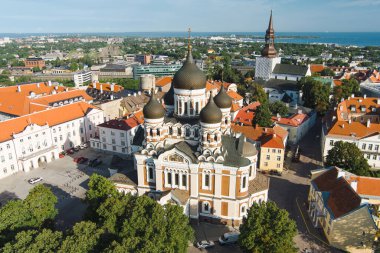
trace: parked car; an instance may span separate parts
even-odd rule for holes
[[[197,245],[197,248],[201,249],[205,249],[210,248],[215,246],[215,243],[212,241],[202,240],[204,241],[197,242],[196,247]]]
[[[43,180],[43,178],[41,177],[35,177],[37,178],[32,178],[28,180],[28,183],[33,184],[35,184]]]
[[[66,153],[67,152],[62,151],[64,152],[59,153],[59,158],[61,158],[65,157]]]
[[[270,170],[269,174],[271,175],[282,176],[282,173],[276,170]]]
[[[77,146],[72,149],[76,152],[78,152],[80,150],[79,146]]]
[[[78,158],[74,158],[73,161],[79,164],[82,164],[88,161],[88,158],[82,157],[76,157]]]
[[[67,152],[67,154],[71,154],[71,155],[75,153],[73,149],[71,149],[73,148],[69,149],[65,152]]]
[[[81,148],[79,149],[84,149],[88,147],[89,146],[85,143],[81,144],[79,147]]]
[[[230,232],[223,234],[219,239],[219,241],[220,245],[231,244],[236,243],[240,234],[239,232]]]

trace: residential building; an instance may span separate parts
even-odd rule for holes
[[[301,139],[305,136],[316,123],[317,115],[316,111],[309,108],[303,107],[289,107],[289,115],[283,117],[279,115],[271,119],[279,126],[283,128],[288,131],[288,143],[292,145],[298,144]]]
[[[26,58],[24,62],[25,66],[25,67],[30,68],[37,68],[41,69],[45,67],[45,62],[42,58],[36,57],[29,57],[31,58]]]
[[[278,171],[276,172],[282,173],[284,168],[284,163],[285,151],[287,140],[288,134],[286,130],[278,126],[271,128],[257,127],[234,124],[231,127],[233,132],[238,133],[244,134],[250,142],[254,143],[259,153],[258,168],[260,171],[265,172]]]
[[[80,87],[83,86],[92,81],[92,72],[90,71],[84,71],[76,73],[73,75],[73,79],[76,87]]]
[[[379,182],[371,182],[369,185],[367,180],[372,181],[372,179],[358,177],[337,168],[333,167],[324,171],[312,180],[308,198],[309,207],[308,212],[312,222],[315,227],[321,228],[331,246],[347,252],[372,252],[372,247],[378,227],[376,226],[374,218],[378,220],[378,209],[375,211],[368,203],[366,194],[376,192],[376,196],[379,192],[380,186]],[[362,200],[361,193],[364,198]]]
[[[150,64],[152,59],[152,55],[148,55],[140,54],[141,55],[136,55],[135,57],[135,61],[141,63],[142,65],[146,65]]]
[[[372,97],[354,97],[352,96],[338,104],[333,114],[326,117],[322,128],[322,152],[324,159],[327,155],[329,150],[333,148],[335,142],[340,141],[353,143],[362,151],[363,155],[367,160],[370,166],[374,168],[380,168],[380,133],[379,135],[380,127],[380,114],[380,99]]]
[[[164,97],[165,109],[152,92],[148,103],[143,107],[144,121],[144,137],[142,150],[134,154],[137,177],[137,191],[139,196],[145,194],[156,200],[161,204],[170,203],[176,203],[184,208],[184,213],[193,219],[219,222],[236,225],[240,224],[248,209],[254,203],[267,200],[269,180],[266,176],[256,172],[257,156],[257,151],[254,145],[246,140],[243,135],[238,137],[231,134],[230,130],[230,109],[233,101],[222,88],[217,96],[206,98],[206,77],[202,71],[198,69],[192,57],[190,45],[186,60],[181,69],[175,73],[170,91]]]
[[[106,66],[99,69],[99,76],[102,78],[131,78],[133,74],[132,70],[133,70],[132,64],[130,63],[128,64],[106,64]]]
[[[144,138],[144,132],[143,127],[144,119],[142,111],[140,111],[133,114],[123,118],[110,120],[98,125],[99,133],[99,137],[91,139],[91,147],[95,149],[111,153],[116,153],[122,155],[129,155],[136,152],[141,149],[141,144]],[[136,134],[139,136],[135,139]]]
[[[48,162],[54,159],[58,159],[58,153],[86,142],[98,135],[96,126],[104,121],[103,117],[103,112],[90,104],[83,102],[78,102],[69,104],[11,119],[0,122],[0,157],[1,161],[0,168],[0,178],[5,177],[17,172],[22,171],[27,172],[32,169],[39,167],[41,163]]]

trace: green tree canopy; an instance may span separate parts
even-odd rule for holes
[[[324,163],[328,166],[336,166],[346,170],[357,175],[364,176],[370,176],[370,170],[369,172],[370,167],[367,161],[358,147],[353,143],[346,142],[340,141],[336,141],[332,149],[328,151],[328,155],[326,157],[326,163]]]
[[[243,252],[249,252],[264,253],[268,252],[275,253],[288,253],[297,252],[293,239],[296,234],[296,223],[290,219],[287,211],[283,209],[278,208],[274,202],[263,202],[259,204],[255,204],[249,209],[247,217],[243,217],[243,222],[240,228],[240,234],[238,242]]]
[[[360,96],[361,94],[360,89],[360,85],[358,81],[356,79],[352,78],[350,80],[346,80],[346,79],[342,81],[342,85],[340,86],[335,86],[333,90],[333,102],[335,103],[339,103],[342,99],[346,99],[352,95],[353,93],[355,97],[356,96]]]
[[[27,253],[43,252],[45,253],[52,252],[56,252],[61,242],[62,238],[62,232],[54,232],[48,229],[44,229],[41,231],[35,230],[31,230],[23,231],[19,232],[12,241],[7,243],[2,249],[1,252],[6,253],[22,252]]]
[[[274,124],[273,123],[271,119],[271,113],[267,104],[262,104],[256,108],[255,115],[253,121],[253,126],[255,126],[257,125],[261,127],[270,127]]]
[[[103,231],[97,228],[97,224],[89,221],[83,221],[74,225],[72,230],[67,237],[63,241],[58,253],[72,253],[83,252],[81,253],[90,252],[94,252],[94,250],[99,241],[99,239]]]
[[[269,108],[272,114],[275,115],[279,114],[283,117],[287,115],[289,113],[289,109],[284,102],[280,101],[276,101],[274,102],[269,104]]]
[[[320,72],[321,76],[333,76],[331,77],[335,76],[335,72],[329,68],[325,68]]]
[[[301,79],[300,83],[303,94],[303,99],[305,103],[304,105],[311,108],[315,109],[318,113],[322,115],[325,114],[329,107],[330,86],[326,85],[321,82],[316,80],[311,77],[307,77]]]
[[[97,174],[93,174],[90,178],[88,185],[89,188],[87,192],[86,191],[86,196],[85,200],[89,205],[89,214],[87,215],[94,215],[100,204],[104,202],[107,198],[118,195],[118,193],[113,183],[106,178]],[[90,218],[94,218],[96,217],[92,217]]]

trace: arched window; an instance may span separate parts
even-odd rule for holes
[[[171,127],[169,127],[169,134],[172,135],[173,135],[173,128]]]
[[[149,166],[148,169],[148,179],[150,180],[154,180],[154,172],[153,167]]]
[[[195,129],[194,133],[194,137],[197,138],[199,137],[199,134],[198,129]]]
[[[178,127],[178,136],[182,136],[180,135],[182,134],[181,127]]]
[[[189,137],[190,137],[191,133],[190,128],[186,128],[186,136]]]

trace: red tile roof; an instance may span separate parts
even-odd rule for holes
[[[310,68],[312,74],[314,73],[318,73],[324,70],[325,66],[321,64],[312,64],[311,63]]]
[[[116,119],[105,122],[97,126],[102,127],[109,128],[113,129],[124,130],[126,131],[131,129],[144,123],[144,117],[142,111],[138,111],[126,119]]]
[[[52,126],[64,123],[84,116],[90,112],[91,110],[96,108],[96,107],[84,102],[79,102],[77,103],[69,104],[61,107],[57,107],[39,112],[34,113],[16,118],[0,122],[0,142],[12,139],[13,134],[22,132],[28,125],[32,124],[36,124],[42,126],[48,124]]]
[[[161,87],[165,86],[169,84],[171,84],[171,83],[173,79],[174,78],[170,76],[164,76],[166,77],[162,77],[158,79],[157,79],[155,83],[156,87]]]
[[[252,122],[254,118],[255,114],[255,111],[258,106],[260,106],[260,102],[254,102],[244,107],[240,110],[238,112],[235,118],[234,120],[233,118],[233,122],[242,124],[250,126],[252,126]]]
[[[98,83],[90,83],[88,86],[88,88],[93,88],[99,90],[101,89],[102,86],[103,91],[111,91],[111,86],[112,84],[108,83],[102,83],[96,82]],[[114,85],[114,92],[119,92],[125,89],[121,86],[116,84],[113,84]]]

